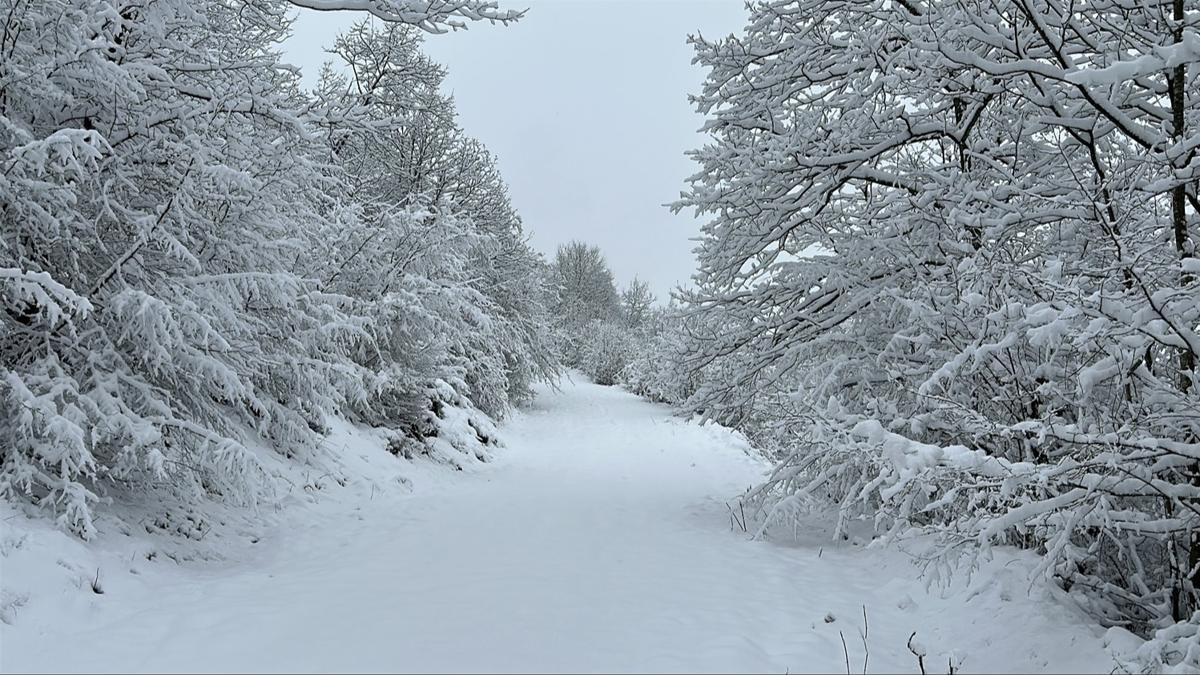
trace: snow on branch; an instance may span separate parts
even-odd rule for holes
[[[505,24],[517,21],[523,16],[524,11],[499,9],[498,3],[488,0],[288,0],[291,4],[307,9],[318,11],[346,11],[365,12],[386,22],[414,25],[430,33],[443,33],[449,30],[466,29],[468,21],[486,21]]]

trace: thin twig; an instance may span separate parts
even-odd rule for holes
[[[913,631],[908,640],[907,645],[910,652],[916,656],[921,674],[922,675],[926,675],[926,671],[923,663],[924,657],[924,653],[919,653],[913,648],[912,643],[914,637],[915,639],[916,631]]]
[[[860,637],[864,647],[863,675],[867,675],[868,670],[869,652],[868,642],[869,630],[869,625],[865,603],[862,607],[863,611],[863,617],[864,623],[863,628],[860,632]]]
[[[846,671],[847,675],[851,675],[849,660],[848,650],[844,636],[843,632],[839,630],[839,636],[842,642],[845,660]]]

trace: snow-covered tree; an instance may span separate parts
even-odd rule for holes
[[[362,279],[353,296],[374,302],[389,302],[390,295],[416,284],[426,289],[395,307],[438,318],[442,325],[394,314],[410,338],[418,323],[437,340],[436,350],[421,339],[421,359],[450,370],[403,381],[440,379],[462,383],[461,392],[491,415],[502,415],[510,405],[529,397],[531,383],[554,375],[557,362],[542,288],[546,282],[542,261],[524,242],[521,225],[491,155],[480,143],[465,136],[456,124],[453,102],[438,92],[444,72],[419,51],[420,35],[410,27],[391,25],[374,29],[364,22],[339,38],[333,50],[349,75],[337,76],[326,70],[318,95],[340,123],[330,126],[331,149],[349,174],[354,198],[363,205],[365,217],[358,228],[348,228],[338,235],[344,249],[324,273],[337,288]],[[413,345],[400,342],[391,357],[400,362],[414,354]],[[389,316],[367,309],[365,313],[378,317]]]
[[[473,19],[513,20],[519,16],[478,0],[434,3],[410,0],[227,3],[213,0],[121,4],[100,0],[3,0],[0,41],[0,267],[0,436],[0,496],[34,500],[54,510],[64,526],[86,537],[95,530],[93,507],[106,496],[136,498],[163,485],[173,488],[172,500],[211,495],[248,503],[270,494],[273,485],[247,444],[267,444],[290,458],[317,452],[328,415],[371,409],[385,419],[444,387],[430,378],[459,376],[461,391],[500,409],[555,367],[550,335],[535,307],[502,306],[502,297],[541,302],[543,265],[522,243],[519,226],[493,167],[451,124],[431,132],[459,151],[459,192],[470,182],[477,213],[487,215],[486,233],[468,216],[426,200],[389,192],[386,202],[353,166],[366,148],[353,142],[393,127],[398,117],[384,96],[306,96],[274,47],[286,36],[292,6],[368,11],[389,21],[436,31]],[[441,71],[408,50],[425,69],[394,84],[388,96],[419,106],[435,100]],[[495,298],[480,291],[481,279],[496,281]],[[526,317],[494,328],[506,311]],[[387,33],[416,45],[409,28]],[[387,240],[389,248],[369,250],[375,239]]]
[[[323,423],[321,410],[336,405],[350,385],[335,362],[354,326],[310,281],[294,275],[289,264],[303,248],[304,235],[320,225],[328,177],[306,153],[312,139],[297,114],[296,76],[263,47],[282,38],[288,26],[280,5],[268,3],[240,9],[220,3],[163,2],[117,8],[103,1],[67,0],[33,3],[7,2],[0,118],[0,148],[5,168],[0,183],[3,218],[5,373],[3,428],[6,440],[0,490],[54,505],[65,525],[85,535],[92,531],[90,505],[100,497],[94,486],[170,478],[186,488],[250,500],[264,484],[239,430],[251,428],[285,452],[301,452]]]
[[[614,279],[603,254],[599,247],[579,241],[573,241],[558,248],[553,265],[554,274],[559,290],[558,309],[569,315],[569,320],[576,321],[606,320],[614,318],[619,310],[619,299]]]
[[[655,298],[647,283],[635,277],[620,293],[620,312],[623,323],[631,329],[638,330],[642,328],[652,319],[653,309]]]
[[[845,517],[872,517],[886,531],[934,530],[942,535],[941,560],[956,560],[962,550],[1003,542],[1039,547],[1062,584],[1090,597],[1106,620],[1141,626],[1190,617],[1196,607],[1200,553],[1196,513],[1200,428],[1195,370],[1200,303],[1195,257],[1197,161],[1193,148],[1200,111],[1195,76],[1198,13],[1179,1],[1156,3],[1024,1],[856,2],[797,1],[755,3],[745,35],[695,43],[698,61],[710,71],[697,103],[713,141],[693,154],[701,168],[677,208],[694,208],[706,218],[695,291],[686,294],[687,308],[714,329],[691,335],[689,364],[702,381],[689,407],[750,430],[784,457],[776,476],[756,494],[772,519],[796,506],[832,496]]]
[[[609,322],[617,319],[620,309],[620,300],[612,273],[602,252],[598,247],[579,241],[574,241],[559,247],[552,265],[552,272],[557,294],[552,310],[561,328],[565,364],[577,366],[581,363],[583,346],[582,341],[586,338],[588,329],[594,322]]]

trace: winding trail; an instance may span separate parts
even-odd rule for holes
[[[458,473],[442,470],[408,494],[354,500],[315,510],[296,526],[281,527],[251,559],[227,565],[146,566],[139,573],[112,577],[106,595],[78,601],[78,616],[50,624],[33,611],[4,636],[0,669],[171,671],[577,671],[845,672],[847,655],[853,671],[862,673],[864,605],[870,672],[916,672],[917,663],[904,644],[914,630],[929,653],[930,672],[945,672],[948,659],[960,660],[962,671],[1109,671],[1095,628],[1026,578],[1027,559],[981,571],[975,593],[927,591],[903,553],[831,544],[824,538],[790,546],[750,540],[730,527],[725,501],[759,479],[765,469],[730,432],[673,419],[667,410],[623,392],[578,381],[542,393],[533,406],[504,427],[505,444],[494,462]]]

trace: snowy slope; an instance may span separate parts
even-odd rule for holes
[[[765,467],[731,431],[673,420],[666,409],[617,390],[578,381],[542,392],[535,405],[502,430],[506,443],[493,463],[468,465],[465,470],[394,460],[371,435],[345,428],[334,442],[348,444],[348,473],[379,472],[373,481],[357,478],[290,505],[258,542],[226,545],[224,561],[146,559],[156,540],[113,533],[88,546],[10,511],[1,515],[0,570],[8,623],[0,623],[0,671],[668,671],[845,672],[842,633],[853,672],[863,671],[863,612],[866,607],[870,672],[917,672],[916,658],[904,646],[913,630],[926,651],[928,672],[945,672],[951,657],[962,671],[1109,671],[1113,665],[1101,646],[1101,632],[1026,576],[1031,560],[1014,557],[976,574],[973,592],[927,590],[902,553],[827,542],[788,546],[752,540],[730,525],[725,501],[759,479]],[[414,482],[412,491],[398,485],[401,472]],[[98,568],[103,595],[90,589]]]

